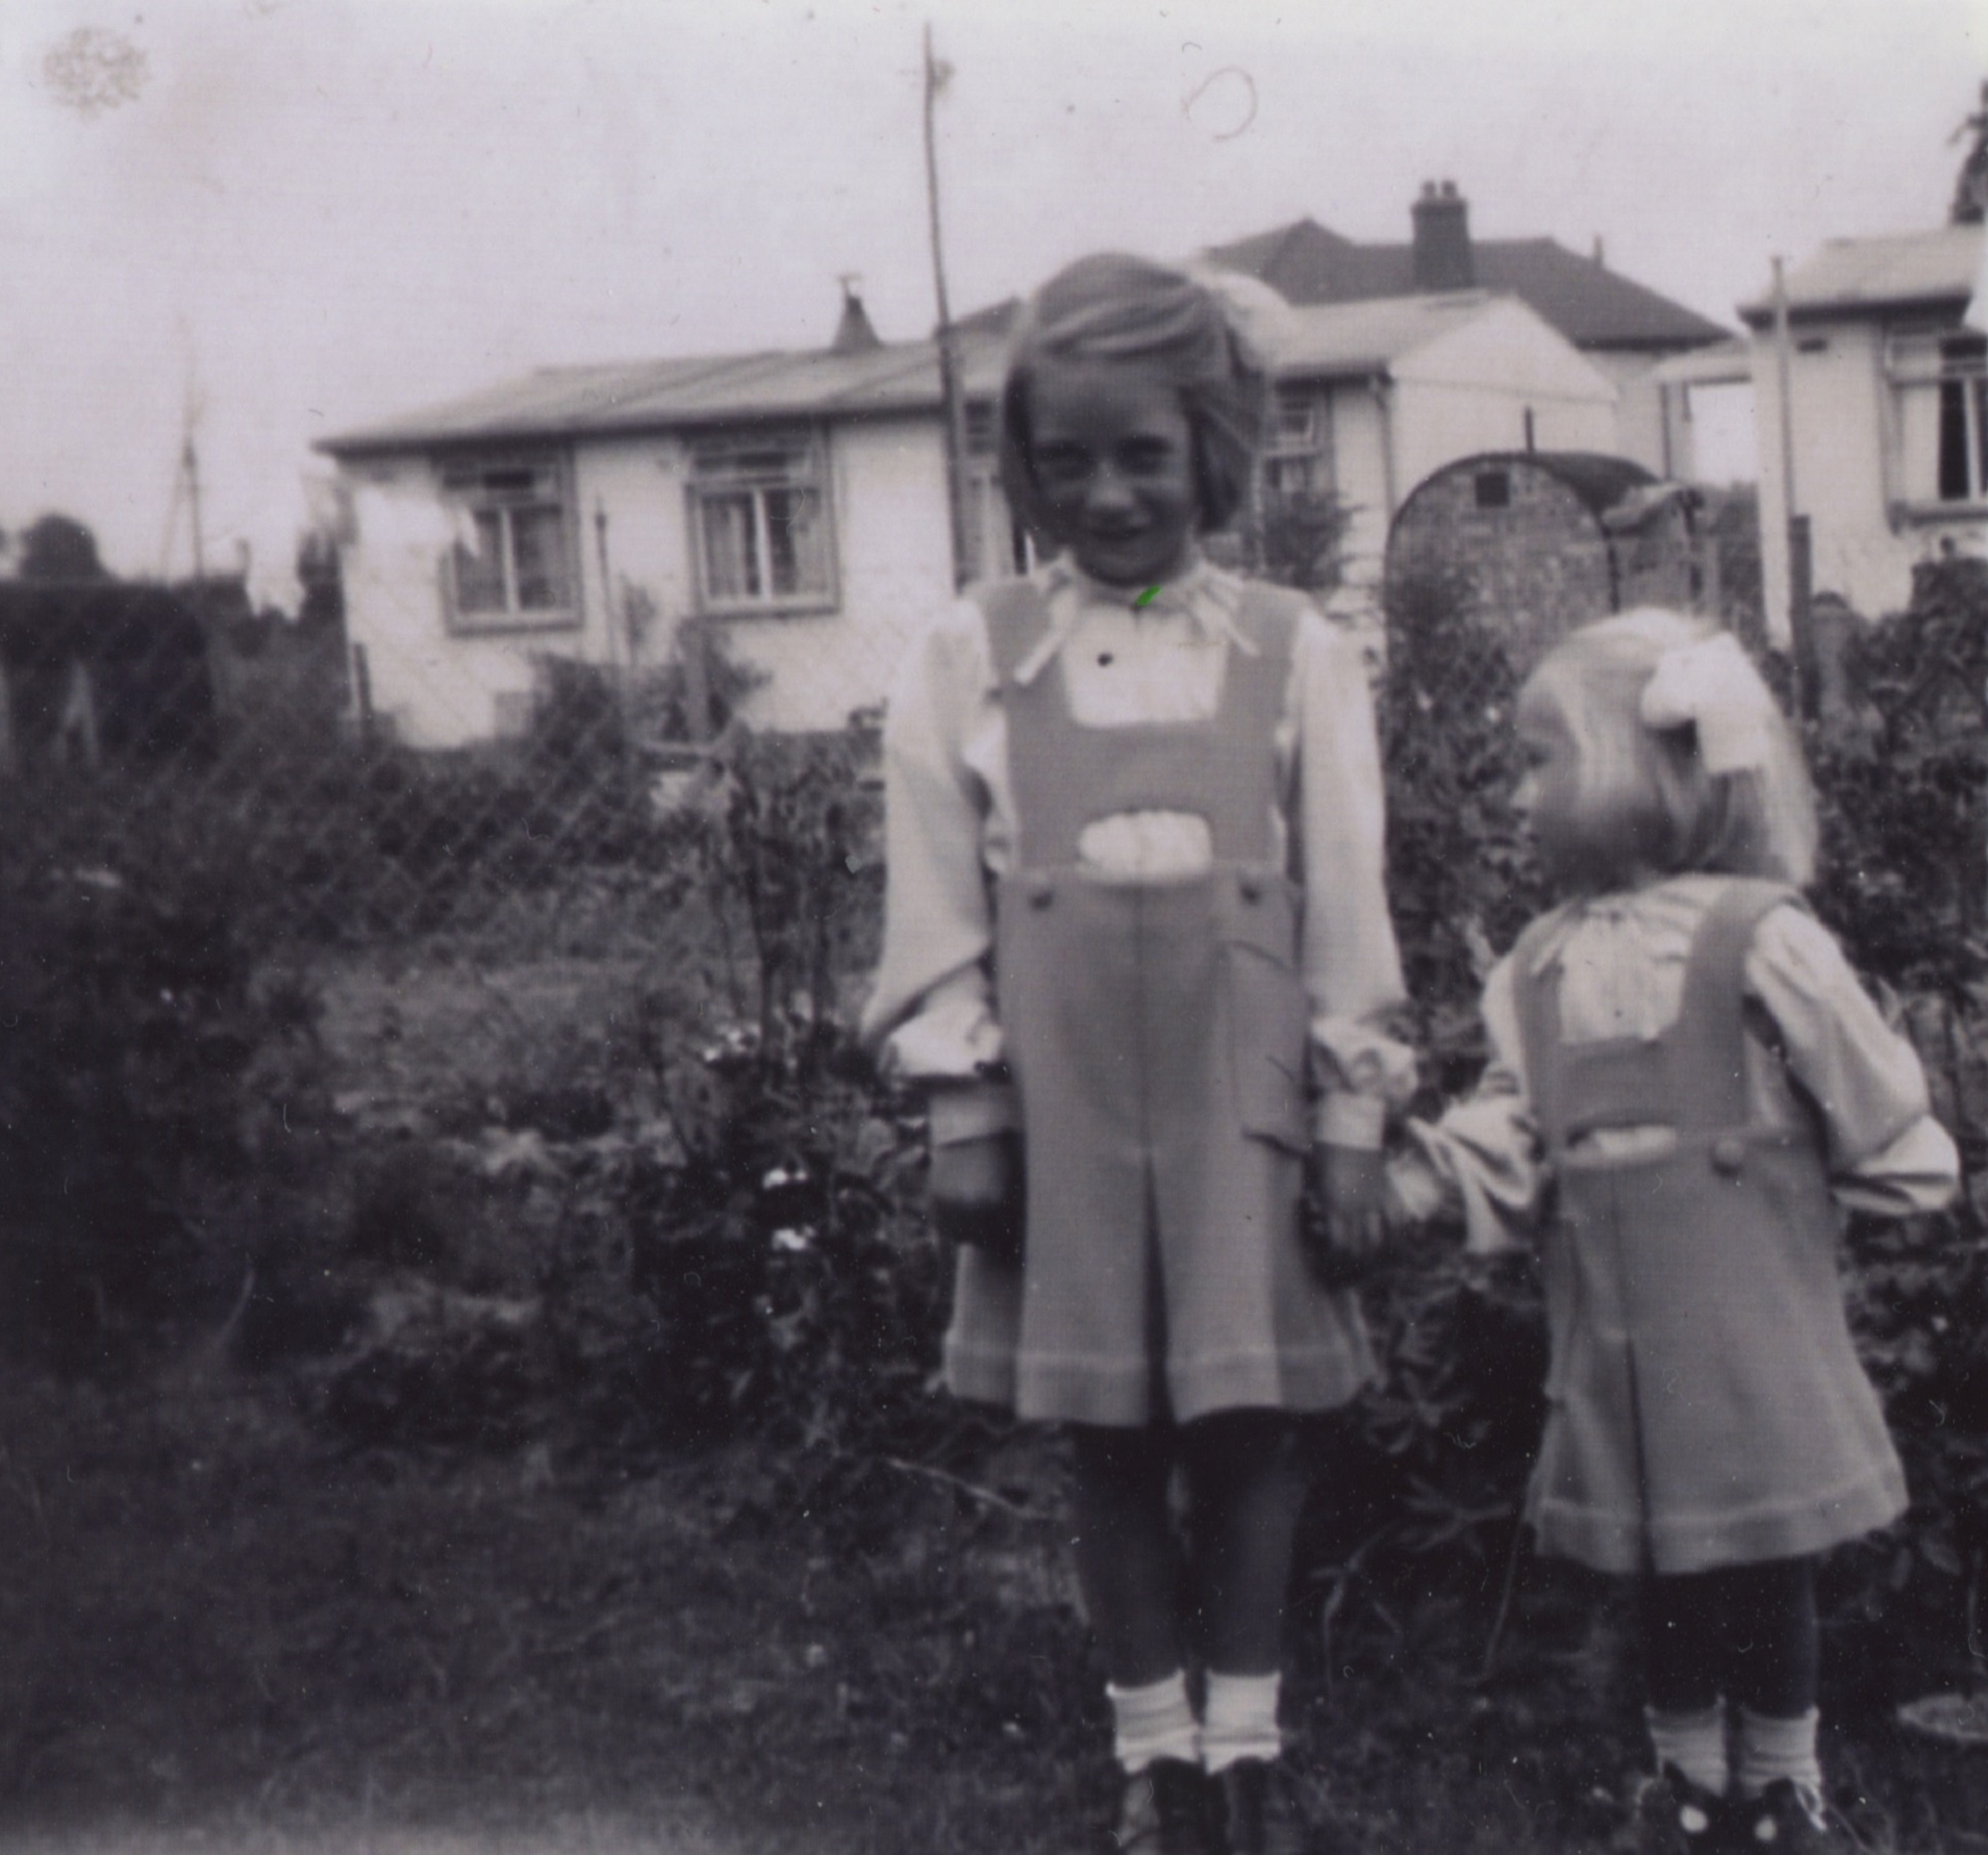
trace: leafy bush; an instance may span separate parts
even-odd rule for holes
[[[259,1053],[276,1040],[310,1038],[312,1004],[305,990],[255,985],[258,946],[245,927],[243,841],[174,780],[17,783],[11,825],[0,841],[0,1200],[9,1208],[0,1263],[0,1301],[21,1345],[70,1371],[117,1363],[162,1322],[190,1312],[214,1283],[205,1278],[196,1210],[203,1182],[240,1171],[244,1158],[244,1083]]]
[[[1922,986],[1952,994],[1983,973],[1988,922],[1988,562],[1954,559],[1919,568],[1910,607],[1851,636],[1842,667],[1852,698],[1850,712],[1810,727],[1807,746],[1821,803],[1824,855],[1818,907],[1844,936],[1860,966],[1897,986]]]
[[[1470,617],[1466,587],[1449,576],[1399,577],[1389,590],[1389,662],[1377,703],[1387,790],[1390,897],[1420,1045],[1432,1055],[1429,1080],[1443,1096],[1458,1093],[1473,1081],[1483,1055],[1476,1002],[1494,950],[1503,950],[1547,898],[1511,800],[1521,770],[1510,717],[1520,680],[1496,634]]]
[[[856,1060],[810,1071],[799,1061],[800,1034],[769,1056],[744,1026],[696,1050],[682,1049],[672,1025],[664,1077],[675,1139],[606,1154],[572,1200],[543,1282],[566,1366],[597,1433],[635,1440],[709,1441],[748,1432],[787,1448],[839,1450],[916,1432],[938,1413],[922,1411],[940,1317],[941,1259],[913,1203],[923,1150],[914,1121],[881,1112],[874,1083]],[[819,1050],[819,1027],[804,1029]]]
[[[831,1461],[858,1447],[918,1447],[969,1420],[926,1395],[943,1314],[943,1261],[921,1213],[923,1142],[917,1116],[885,1086],[842,1022],[841,982],[869,964],[876,930],[875,796],[860,776],[867,744],[857,737],[764,738],[736,727],[717,745],[706,781],[671,824],[710,931],[702,960],[677,949],[645,979],[630,1007],[644,1098],[658,1117],[646,1136],[605,1146],[573,1197],[543,1282],[570,1379],[602,1435],[706,1440],[746,1432]]]

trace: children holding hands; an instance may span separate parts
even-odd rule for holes
[[[1538,1246],[1550,1328],[1549,1414],[1526,1509],[1540,1549],[1637,1581],[1654,1775],[1638,1795],[1635,1834],[1643,1855],[1831,1847],[1816,1753],[1816,1556],[1901,1514],[1904,1476],[1847,1329],[1835,1258],[1840,1207],[1900,1216],[1946,1202],[1958,1169],[1911,1048],[1889,1029],[1799,893],[1811,875],[1816,825],[1795,742],[1738,642],[1676,613],[1641,609],[1573,632],[1527,681],[1516,719],[1530,766],[1517,795],[1561,900],[1490,973],[1482,1005],[1492,1056],[1478,1090],[1381,1160],[1384,1120],[1413,1090],[1412,1056],[1386,1031],[1403,985],[1383,885],[1383,797],[1367,678],[1358,651],[1299,595],[1224,573],[1198,547],[1246,496],[1265,382],[1213,288],[1146,260],[1105,254],[1060,272],[1024,310],[999,405],[1002,479],[1013,508],[1055,558],[1030,576],[979,586],[940,616],[904,663],[885,730],[888,872],[885,949],[865,1028],[928,1097],[933,1219],[959,1246],[943,1373],[953,1393],[1064,1426],[1071,1442],[1077,1577],[1106,1671],[1123,1788],[1109,1845],[1123,1855],[1333,1855],[1355,1848],[1344,1824],[1310,1821],[1278,1732],[1281,1615],[1303,1483],[1297,1422],[1357,1398],[1377,1369],[1345,1272],[1399,1221],[1461,1215],[1471,1251]],[[1185,1564],[1170,1505],[1176,1474],[1188,1498]]]

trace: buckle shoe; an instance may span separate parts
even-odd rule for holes
[[[1731,1840],[1731,1806],[1728,1800],[1687,1778],[1675,1766],[1666,1764],[1658,1774],[1643,1781],[1636,1792],[1629,1845],[1636,1855],[1717,1855],[1738,1845]]]
[[[1285,1757],[1269,1761],[1253,1758],[1241,1759],[1217,1772],[1212,1782],[1220,1805],[1224,1855],[1354,1855],[1354,1845],[1340,1824],[1308,1818],[1296,1774]]]
[[[1751,1855],[1833,1855],[1852,1846],[1835,1829],[1830,1808],[1816,1788],[1783,1777],[1770,1784],[1758,1797],[1740,1799],[1735,1806],[1735,1822],[1730,1834],[1729,1849]]]
[[[1160,1758],[1138,1771],[1129,1773],[1124,1780],[1118,1821],[1109,1841],[1115,1855],[1222,1855],[1215,1831],[1211,1782],[1200,1767],[1178,1759]]]

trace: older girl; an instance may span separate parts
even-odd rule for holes
[[[1896,1216],[1944,1203],[1958,1169],[1912,1049],[1886,1027],[1833,939],[1800,903],[1815,847],[1812,804],[1794,742],[1738,642],[1677,614],[1648,608],[1583,627],[1551,653],[1522,691],[1517,725],[1531,764],[1517,795],[1564,904],[1533,925],[1488,979],[1483,1009],[1494,1055],[1476,1096],[1429,1127],[1410,1122],[1411,1150],[1390,1168],[1396,1198],[1413,1212],[1460,1206],[1472,1248],[1488,1252],[1540,1229],[1552,1345],[1547,1422],[1528,1509],[1541,1549],[1639,1580],[1648,1722],[1658,1772],[1639,1794],[1637,1833],[1643,1851],[1830,1847],[1816,1752],[1816,1555],[1896,1519],[1906,1503],[1901,1467],[1846,1326],[1836,1261],[1839,1205]],[[1726,1700],[1738,1704],[1738,1766],[1729,1771]]]
[[[1333,1249],[1358,1254],[1377,1240],[1384,1103],[1411,1084],[1411,1059],[1377,1027],[1402,990],[1382,882],[1382,803],[1368,688],[1358,653],[1299,596],[1218,571],[1197,543],[1236,514],[1248,486],[1264,389],[1216,295],[1182,274],[1133,257],[1082,259],[1046,284],[1023,315],[1000,404],[1003,482],[1018,513],[1059,556],[1033,576],[981,587],[942,616],[903,667],[886,730],[889,885],[885,954],[866,1022],[929,1094],[934,1215],[962,1242],[944,1371],[956,1394],[1066,1425],[1073,1443],[1077,1571],[1107,1671],[1124,1786],[1115,1846],[1147,1855],[1301,1855],[1329,1844],[1301,1821],[1277,1730],[1281,1607],[1302,1491],[1292,1420],[1352,1400],[1375,1371],[1355,1303],[1308,1267],[1297,1215],[1307,1160]],[[1182,1566],[1168,1497],[1179,1467],[1192,1511],[1190,1564]],[[1197,1719],[1185,1670],[1191,1657],[1206,1676]]]

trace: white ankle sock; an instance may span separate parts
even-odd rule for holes
[[[1717,1702],[1703,1711],[1671,1713],[1646,1708],[1645,1717],[1659,1772],[1667,1765],[1675,1767],[1688,1780],[1717,1795],[1725,1794],[1729,1780],[1724,1702]]]
[[[1159,1757],[1199,1763],[1200,1747],[1198,1730],[1189,1701],[1184,1673],[1178,1671],[1156,1682],[1133,1687],[1106,1686],[1114,1718],[1114,1751],[1119,1765],[1128,1772],[1140,1771]]]
[[[1818,1792],[1823,1788],[1816,1746],[1819,1711],[1815,1709],[1795,1718],[1761,1716],[1741,1707],[1740,1717],[1739,1788],[1743,1796],[1757,1796],[1776,1779],[1787,1778]]]
[[[1208,1675],[1201,1744],[1204,1764],[1212,1774],[1246,1757],[1271,1762],[1282,1752],[1278,1716],[1280,1677],[1274,1672],[1263,1675],[1231,1675],[1213,1672]]]

